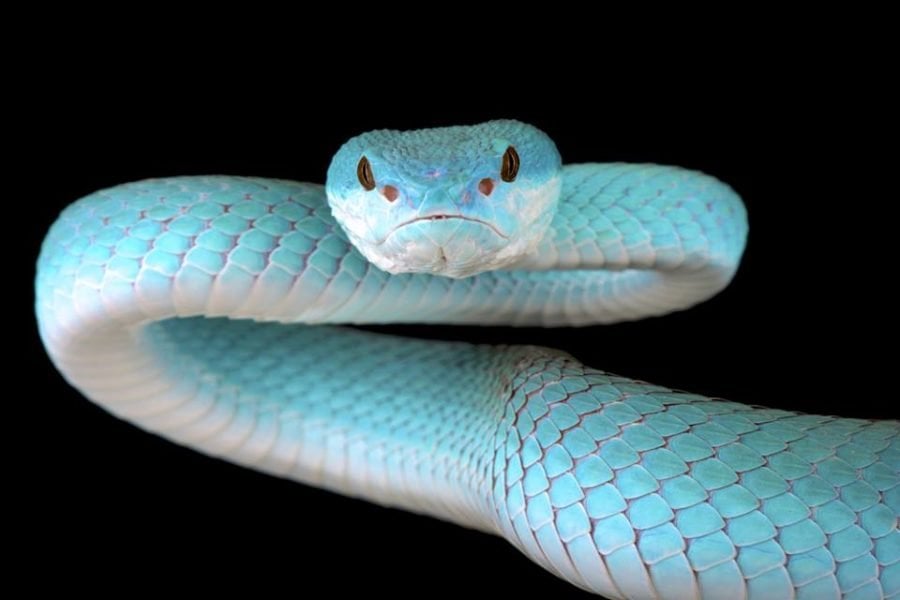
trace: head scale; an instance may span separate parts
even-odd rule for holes
[[[539,129],[517,121],[503,120],[476,125],[406,131],[372,131],[350,139],[335,155],[327,173],[326,191],[332,212],[355,246],[376,266],[391,273],[424,272],[457,278],[511,265],[536,248],[553,218],[561,187],[561,159],[552,140]]]

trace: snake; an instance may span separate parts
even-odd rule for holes
[[[406,131],[378,130],[353,137],[334,154],[324,185],[238,176],[180,176],[127,183],[86,196],[64,209],[45,237],[37,264],[35,305],[39,331],[49,357],[68,382],[107,411],[174,442],[264,472],[504,537],[534,562],[579,588],[610,598],[686,599],[691,598],[887,598],[900,596],[900,422],[802,414],[705,397],[599,371],[558,350],[535,346],[494,346],[393,335],[353,325],[404,323],[574,327],[633,320],[689,308],[727,287],[738,269],[748,234],[747,211],[735,190],[711,176],[677,167],[621,163],[564,165],[553,141],[538,128],[512,119],[470,125]]]

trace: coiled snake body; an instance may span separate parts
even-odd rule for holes
[[[400,338],[337,327],[331,324],[427,322],[556,326],[615,322],[687,308],[725,287],[737,268],[747,231],[744,209],[734,191],[710,177],[676,168],[647,165],[597,164],[561,166],[554,145],[541,132],[519,122],[501,121],[475,126],[411,132],[372,132],[349,141],[333,159],[326,190],[320,185],[240,177],[179,177],[126,184],[90,195],[65,209],[46,237],[38,265],[36,306],[41,335],[51,358],[72,385],[113,413],[177,442],[267,472],[502,535],[540,565],[578,586],[612,598],[882,598],[900,595],[900,427],[897,422],[813,416],[713,400],[586,368],[566,353],[537,347],[493,347]]]

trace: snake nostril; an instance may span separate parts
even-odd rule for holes
[[[481,193],[486,196],[490,196],[494,188],[494,181],[490,178],[484,178],[479,181],[478,188]]]
[[[389,202],[393,202],[399,197],[399,192],[397,188],[393,186],[389,185],[385,185],[382,190],[383,195]]]

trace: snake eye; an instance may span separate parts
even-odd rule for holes
[[[359,181],[365,190],[370,191],[375,188],[376,184],[370,163],[366,157],[362,155],[357,167],[357,175]]]
[[[509,146],[504,153],[502,158],[501,179],[506,182],[513,182],[517,175],[519,169],[520,161],[519,156],[513,146]]]

